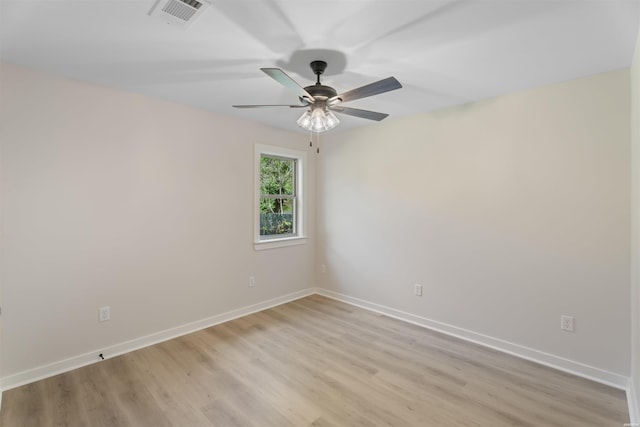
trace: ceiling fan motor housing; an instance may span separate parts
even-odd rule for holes
[[[304,88],[307,92],[315,98],[326,99],[332,98],[338,95],[334,88],[328,86],[316,84],[317,85],[308,86]]]

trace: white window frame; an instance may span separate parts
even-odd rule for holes
[[[307,242],[306,227],[306,218],[307,206],[305,194],[306,177],[306,158],[307,154],[305,151],[295,150],[282,147],[259,144],[255,144],[254,167],[254,250],[262,250],[304,244]],[[295,215],[296,227],[296,235],[279,238],[270,237],[268,238],[261,238],[260,233],[260,168],[262,155],[296,159],[296,179],[297,187]]]

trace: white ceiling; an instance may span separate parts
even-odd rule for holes
[[[308,63],[315,58],[329,62],[322,82],[341,92],[393,75],[405,86],[399,90],[351,102],[347,106],[389,113],[391,118],[433,110],[630,66],[640,18],[640,0],[461,0],[441,1],[409,0],[212,0],[212,4],[187,30],[169,25],[147,14],[156,0],[0,0],[0,60],[112,87],[303,132],[294,124],[301,110],[281,109],[237,110],[231,104],[297,104],[297,96],[261,72],[259,67],[280,67],[304,87],[315,82]],[[375,123],[367,120],[341,115],[342,124],[336,130]]]

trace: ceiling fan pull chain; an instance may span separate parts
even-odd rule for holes
[[[316,151],[318,155],[320,151],[320,134],[318,133],[316,133],[317,137],[315,138],[317,139],[316,142],[317,147]]]
[[[310,139],[309,146],[312,147],[313,147],[313,143],[312,141],[313,137],[313,134],[310,130],[309,132]]]

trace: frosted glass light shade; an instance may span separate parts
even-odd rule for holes
[[[301,127],[308,130],[311,130],[311,115],[309,111],[305,111],[302,115],[297,121],[297,124]]]

